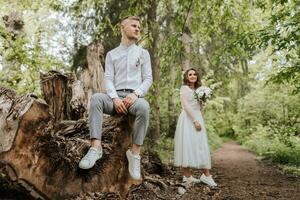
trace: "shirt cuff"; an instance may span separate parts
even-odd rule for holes
[[[111,99],[115,98],[119,98],[119,97],[116,92],[113,92],[108,94],[111,98]]]

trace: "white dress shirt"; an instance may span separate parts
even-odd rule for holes
[[[134,44],[128,47],[121,45],[112,50],[107,53],[105,62],[105,66],[104,81],[107,94],[112,98],[117,98],[118,96],[116,90],[125,89],[132,89],[136,94],[140,96],[144,96],[147,92],[153,82],[150,56],[147,50],[140,47]]]

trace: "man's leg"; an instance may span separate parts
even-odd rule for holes
[[[103,114],[103,113],[108,114],[112,114],[114,111],[114,107],[112,99],[106,94],[102,93],[97,93],[93,95],[92,95],[90,103],[89,118],[89,123],[90,139],[93,140],[97,140],[101,141],[102,132]]]
[[[102,157],[101,137],[102,133],[103,113],[110,114],[114,113],[114,108],[113,103],[111,99],[107,94],[101,93],[97,93],[93,95],[92,95],[90,104],[89,117],[89,127],[91,142],[91,147],[88,152],[81,160],[79,164],[79,167],[83,169],[89,169],[93,167],[96,161]]]
[[[149,118],[150,110],[149,103],[144,99],[139,97],[129,109],[129,113],[135,116],[135,120],[133,130],[133,141],[132,148],[126,152],[127,158],[129,162],[129,171],[133,179],[140,179],[140,154],[140,149],[142,144],[143,144],[149,123]]]
[[[149,123],[150,107],[148,102],[143,98],[138,98],[134,103],[129,109],[129,113],[135,116],[135,120],[133,130],[133,144],[137,145],[135,146],[140,146],[143,144],[144,140],[148,127]],[[140,152],[133,152],[138,154]]]

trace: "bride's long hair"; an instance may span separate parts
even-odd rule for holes
[[[196,89],[202,85],[199,74],[194,68],[188,68],[190,69],[186,70],[183,76],[183,85],[187,85],[190,86],[191,84],[188,79],[188,75],[189,71],[193,70],[194,71],[195,71],[197,77],[197,81],[195,83],[195,87],[194,85],[195,89]]]

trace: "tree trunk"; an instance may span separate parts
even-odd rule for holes
[[[169,90],[168,93],[168,124],[169,124],[168,128],[168,132],[167,136],[171,138],[174,138],[176,128],[177,120],[177,112],[175,103],[177,98],[174,92],[174,90]],[[176,70],[174,65],[170,65],[170,82],[171,88],[175,88],[176,84],[176,82],[177,70]]]
[[[241,59],[240,62],[241,69],[241,73],[238,79],[239,96],[239,97],[243,97],[249,92],[250,88],[250,87],[248,83],[248,78],[249,80],[248,73],[249,73],[248,70],[248,64],[247,59]]]
[[[191,67],[190,61],[191,47],[192,38],[189,34],[184,32],[182,36],[182,40],[184,47],[185,52],[184,59],[182,62],[183,67],[183,71],[185,71]]]
[[[41,83],[41,87],[42,93],[47,104],[49,105],[50,113],[52,113],[54,117],[54,123],[63,120],[75,120],[79,119],[83,117],[86,110],[86,98],[82,96],[82,92],[83,88],[80,88],[81,84],[76,81],[76,77],[74,73],[69,73],[63,74],[57,71],[53,70],[46,74],[40,73]],[[74,99],[76,96],[72,96],[76,94],[78,99],[76,100]],[[73,106],[77,106],[76,108]]]
[[[158,2],[155,0],[150,0],[149,4],[151,5],[147,11],[148,16],[148,20],[147,20],[149,31],[151,34],[152,40],[151,45],[149,49],[149,52],[151,56],[151,60],[153,77],[153,81],[155,82],[159,81],[160,76],[160,66],[158,52],[157,52],[159,44],[159,25],[156,18],[157,18],[157,6]],[[152,105],[151,105],[153,109],[153,129],[149,132],[151,132],[151,136],[150,134],[151,139],[156,140],[160,137],[160,110],[159,99],[157,98],[153,98]],[[158,97],[160,96],[160,92],[159,85],[153,84],[153,96]]]
[[[2,175],[13,184],[20,185],[30,192],[35,198],[48,199],[52,199],[71,198],[83,192],[115,192],[124,197],[127,193],[131,185],[139,182],[133,181],[128,174],[127,163],[125,153],[131,142],[131,133],[133,122],[133,117],[109,117],[104,120],[102,141],[103,143],[104,155],[102,159],[98,161],[92,169],[88,170],[82,170],[77,167],[79,161],[88,149],[89,144],[88,139],[88,130],[86,118],[76,121],[61,121],[55,124],[55,119],[50,113],[51,107],[39,100],[35,96],[31,95],[19,97],[12,91],[1,87],[0,92],[0,108],[1,112],[0,125],[1,129],[0,136],[0,170]]]
[[[91,43],[87,48],[86,58],[87,62],[87,66],[83,71],[79,79],[83,84],[84,86],[87,99],[86,107],[89,109],[91,95],[95,93],[103,92],[105,91],[103,79],[104,75],[103,65],[102,67],[101,61],[103,58],[104,51],[103,47],[101,43]]]
[[[79,79],[83,86],[86,98],[85,106],[87,110],[84,116],[87,116],[90,103],[90,99],[93,93],[103,92],[105,91],[103,79],[104,75],[104,69],[102,65],[104,58],[103,59],[104,50],[102,44],[98,42],[94,42],[86,46],[81,46],[73,57],[73,62],[72,71],[76,72],[76,74],[81,74],[78,75]]]
[[[167,136],[171,138],[174,138],[177,122],[177,117],[176,102],[176,98],[179,98],[175,95],[176,81],[176,80],[178,76],[178,64],[181,61],[180,56],[177,56],[177,60],[169,64],[169,72],[168,81],[171,89],[168,90],[168,97],[167,95],[168,101],[168,131]],[[171,38],[174,32],[176,32],[176,27],[174,23],[171,22],[172,18],[168,18],[167,20],[168,30],[168,34]],[[182,70],[182,68],[180,68],[180,73]],[[184,43],[183,39],[182,40]],[[181,72],[180,75],[182,74]]]

